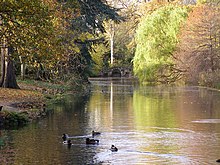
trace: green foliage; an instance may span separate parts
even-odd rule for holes
[[[90,53],[92,45],[95,41],[94,37],[104,31],[103,22],[106,20],[111,19],[118,21],[122,18],[117,14],[117,10],[108,6],[107,3],[100,0],[91,1],[73,0],[54,0],[50,1],[46,0],[5,0],[0,2],[0,43],[5,43],[7,47],[11,47],[13,50],[13,54],[11,51],[11,57],[15,60],[17,65],[24,64],[29,77],[40,80],[65,80],[72,76],[76,76],[76,79],[81,78],[85,80],[91,73],[91,69],[94,64]]]
[[[169,77],[170,71],[174,65],[172,54],[173,53],[178,42],[178,35],[180,26],[187,16],[187,11],[186,7],[176,6],[172,4],[168,4],[170,5],[163,6],[159,8],[155,11],[150,14],[145,16],[141,21],[136,32],[136,41],[137,45],[134,60],[133,58],[134,66],[134,73],[136,74],[140,81],[145,82],[159,82],[161,77]]]
[[[105,72],[105,70],[108,70],[110,66],[112,67],[116,66],[119,67],[123,67],[132,68],[132,61],[134,54],[135,47],[134,43],[134,39],[135,29],[138,21],[137,21],[139,16],[136,14],[137,8],[137,6],[129,4],[125,7],[123,8],[124,9],[119,11],[120,15],[125,19],[123,21],[116,23],[110,20],[111,21],[105,21],[105,31],[104,36],[106,40],[107,41],[102,44],[94,46],[94,51],[92,51],[92,56],[94,60],[96,65],[93,67],[93,71],[94,75],[99,75],[100,71]],[[110,40],[114,41],[113,42],[113,55],[114,61],[112,66],[111,61],[111,51]],[[117,4],[116,0],[114,3]]]
[[[56,72],[61,72],[60,76],[62,77],[64,75],[76,76],[77,77],[72,79],[76,81],[79,77],[85,80],[89,76],[93,74],[91,71],[94,66],[94,62],[91,55],[92,50],[94,46],[103,42],[101,36],[99,39],[100,33],[105,31],[103,24],[104,21],[111,19],[115,21],[120,21],[121,17],[118,15],[117,10],[108,6],[107,3],[100,0],[89,1],[75,0],[58,1],[62,6],[63,10],[68,11],[73,11],[69,13],[73,16],[68,18],[68,22],[71,26],[68,26],[68,31],[62,41],[67,49],[67,55],[63,62],[66,63],[65,67],[59,66],[56,68],[62,68]]]
[[[0,12],[1,18],[0,16],[1,24],[0,33],[0,37],[6,39],[8,45],[12,46],[13,48],[20,49],[20,53],[29,52],[42,53],[50,52],[51,49],[48,49],[48,44],[52,44],[54,38],[50,38],[54,36],[53,31],[54,31],[53,22],[54,18],[51,11],[49,11],[49,7],[40,0],[30,1],[32,0],[18,0],[20,1],[12,0],[6,0],[0,2]]]
[[[94,57],[95,53],[91,54],[92,51],[93,53],[93,48],[98,46],[96,45],[98,44],[102,44],[102,37],[102,33],[105,32],[104,21],[109,20],[113,20],[117,22],[121,21],[122,19],[117,12],[117,10],[107,5],[107,3],[101,0],[97,0],[89,1],[78,0],[80,14],[74,18],[73,18],[71,31],[72,30],[77,32],[81,35],[75,34],[79,36],[76,40],[76,42],[80,50],[80,55],[78,60],[81,61],[81,67],[79,67],[75,68],[75,69],[80,76],[84,79],[92,75],[99,70],[99,62],[97,60],[98,56],[93,62],[92,56]],[[94,68],[96,68],[95,69],[94,73],[90,71]],[[100,36],[101,36],[99,39],[96,38]],[[101,40],[101,42],[98,41]]]
[[[132,65],[132,61],[134,54],[134,45],[133,48],[130,44],[132,41],[134,37],[134,26],[135,22],[133,19],[135,18],[131,18],[131,20],[127,20],[116,25],[115,26],[114,45],[114,65],[118,66],[131,67]]]
[[[207,0],[198,0],[197,3],[198,4],[203,4],[207,2]]]
[[[86,32],[95,33],[99,31],[100,32],[101,31],[102,33],[106,31],[105,30],[103,23],[106,20],[122,21],[122,17],[119,16],[116,9],[110,7],[105,3],[101,0],[90,0],[86,1],[82,0],[78,0],[80,7],[80,11],[81,15],[74,20],[73,24],[73,28],[77,28],[80,27],[80,30]]]
[[[0,33],[1,43],[5,42],[6,46],[12,48],[13,51],[10,51],[10,57],[15,60],[17,65],[21,62],[21,63],[26,65],[31,72],[37,74],[41,71],[38,70],[46,70],[52,69],[57,62],[58,58],[60,58],[61,52],[64,52],[61,41],[60,37],[62,32],[61,27],[58,23],[60,18],[56,17],[56,11],[52,8],[56,6],[56,2],[50,7],[46,0],[34,0],[36,1],[28,0],[6,0],[0,2],[0,20],[1,24],[0,29]]]
[[[212,4],[216,6],[219,6],[219,0],[197,0],[197,4],[199,5],[200,4]]]
[[[44,89],[48,91],[50,90],[55,91],[68,91],[68,89],[69,87],[64,85],[63,83],[53,83],[42,81],[38,81],[30,79],[28,79],[22,80],[18,79],[18,83],[27,88],[29,87],[27,86],[33,86],[41,88],[42,90]]]
[[[109,53],[109,51],[105,45],[106,44],[100,44],[98,45],[93,45],[93,50],[91,52],[92,58],[95,64],[92,69],[93,70],[93,74],[96,75],[100,74],[99,73],[103,68],[104,66],[105,68],[105,61],[104,63],[105,55],[108,51]]]
[[[1,125],[5,127],[17,127],[22,126],[28,123],[29,121],[28,116],[22,113],[12,112],[6,111],[4,111],[0,113],[0,118],[1,116],[2,121]]]

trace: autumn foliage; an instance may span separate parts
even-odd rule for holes
[[[26,90],[12,89],[4,88],[0,88],[0,105],[5,106],[3,105],[8,105],[12,103],[27,102],[43,103],[43,95],[41,93],[34,91]]]
[[[185,71],[185,78],[186,82],[189,82],[194,84],[198,84],[211,86],[220,79],[218,73],[220,66],[219,54],[220,46],[219,48],[220,38],[220,10],[216,6],[205,4],[202,5],[199,5],[194,7],[190,13],[186,23],[181,30],[180,41],[176,54],[177,63],[179,68]]]

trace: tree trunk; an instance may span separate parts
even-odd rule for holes
[[[5,48],[2,48],[1,51],[1,74],[0,87],[2,87],[4,82],[5,74],[5,69],[6,71],[5,66]]]
[[[115,31],[114,26],[114,22],[112,21],[110,25],[111,26],[110,29],[110,38],[111,52],[111,65],[113,65],[114,57],[114,35]]]
[[[21,77],[23,81],[25,78],[25,63],[21,63]]]
[[[1,87],[3,86],[6,72],[6,57],[8,54],[8,47],[6,45],[6,40],[4,37],[1,41],[2,46],[1,47],[1,74],[0,87]]]
[[[1,79],[0,83],[1,87],[8,88],[20,89],[17,83],[15,74],[15,70],[13,62],[11,58],[10,59],[10,54],[14,53],[13,52],[13,47],[7,47],[7,43],[5,39],[3,42],[3,46],[1,50]]]
[[[14,65],[12,60],[10,58],[7,65],[7,70],[5,78],[3,87],[8,88],[20,89],[17,83],[16,78]]]
[[[24,61],[20,55],[19,57],[21,64],[21,77],[23,81],[25,78],[25,65]]]

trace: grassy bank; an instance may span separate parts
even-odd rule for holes
[[[59,96],[67,90],[67,86],[66,88],[64,84],[54,84],[46,82],[39,81],[29,80],[24,81],[18,80],[18,85],[19,85],[21,89],[0,88],[0,105],[2,108],[0,112],[0,127],[6,128],[11,126],[14,127],[26,124],[30,121],[40,117],[46,115],[47,111],[46,104],[47,104],[49,99],[57,98],[56,97],[58,94]]]
[[[0,128],[16,127],[22,125],[26,124],[31,121],[46,115],[49,111],[47,105],[51,103],[57,103],[61,101],[63,97],[63,95],[70,91],[79,95],[80,92],[85,93],[83,92],[88,92],[87,87],[88,83],[82,81],[72,81],[64,83],[65,82],[53,83],[40,81],[30,80],[17,80],[18,84],[21,89],[0,88]]]

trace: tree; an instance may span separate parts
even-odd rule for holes
[[[101,32],[105,32],[104,24],[103,24],[105,20],[111,20],[109,19],[116,21],[116,22],[121,21],[122,17],[121,18],[117,12],[117,9],[110,7],[105,1],[99,0],[88,1],[82,0],[78,0],[80,7],[80,15],[73,20],[73,29],[79,29],[80,31],[89,32],[93,34]],[[80,26],[80,30],[79,28]]]
[[[51,43],[49,39],[52,35],[53,29],[52,23],[53,17],[51,16],[47,6],[40,0],[33,1],[29,0],[22,0],[18,1],[14,0],[11,1],[7,0],[0,2],[0,18],[1,22],[0,35],[2,45],[1,52],[1,65],[2,69],[1,80],[1,86],[13,88],[18,88],[15,77],[14,72],[13,63],[13,59],[17,56],[18,50],[21,54],[24,52],[36,52],[39,50],[43,50],[44,46]],[[9,84],[8,80],[13,81]],[[9,48],[14,51],[8,51]]]
[[[75,74],[79,75],[82,79],[86,79],[91,74],[91,68],[93,67],[94,63],[90,53],[94,44],[100,43],[103,38],[102,34],[105,30],[104,21],[111,19],[117,22],[121,20],[121,18],[118,14],[116,9],[109,7],[105,2],[101,0],[89,1],[80,0],[72,1],[68,0],[63,3],[61,2],[62,6],[70,10],[74,11],[76,6],[78,7],[77,13],[72,13],[73,17],[68,17],[68,21],[71,25],[67,27],[68,31],[66,36],[63,41],[65,44],[70,45],[75,47],[76,49],[73,51],[69,49],[66,59],[70,60],[67,67],[71,70],[70,74]],[[77,5],[70,5],[75,1]]]
[[[138,13],[139,11],[139,7],[141,4],[140,2],[136,1],[119,0],[118,7],[122,8],[120,12],[120,14],[124,17],[124,21],[114,25],[114,52],[115,64],[113,65],[119,66],[123,66],[132,67],[132,60],[134,55],[135,45],[134,43],[133,45],[135,31],[140,17]]]
[[[83,76],[87,75],[92,64],[92,60],[89,51],[90,45],[94,43],[91,38],[104,31],[103,22],[104,20],[113,19],[118,21],[120,18],[115,9],[111,8],[107,4],[100,0],[93,1],[75,0],[22,0],[18,1],[14,0],[6,0],[0,2],[0,25],[1,50],[1,81],[0,86],[9,86],[4,84],[8,81],[6,81],[7,74],[11,74],[15,72],[6,72],[8,63],[12,66],[10,61],[19,59],[23,69],[20,70],[24,73],[25,63],[28,68],[28,70],[35,73],[37,79],[49,79],[51,74],[58,76],[68,74],[74,72],[79,75]],[[8,50],[9,46],[13,49],[13,53],[8,54]],[[16,88],[16,85],[11,88]]]
[[[213,82],[210,81],[219,81],[220,76],[219,79],[216,73],[214,77],[209,77],[220,69],[220,60],[219,56],[220,48],[219,44],[220,38],[220,14],[219,7],[215,4],[210,4],[204,3],[206,4],[201,4],[194,7],[192,11],[190,12],[189,17],[186,24],[183,28],[180,37],[181,41],[180,42],[176,57],[180,59],[178,64],[179,68],[183,69],[187,71],[185,75],[186,81],[196,84],[200,81],[202,83],[210,86]],[[208,76],[206,78],[203,76]],[[209,82],[203,82],[207,81]]]
[[[129,67],[132,68],[132,61],[134,54],[135,49],[134,36],[137,25],[138,24],[139,16],[138,11],[139,13],[139,8],[140,2],[136,1],[120,0],[114,1],[108,0],[108,4],[115,7],[116,8],[120,8],[119,14],[123,17],[123,21],[119,22],[120,23],[115,23],[112,21],[105,21],[105,31],[104,35],[106,42],[102,43],[104,44],[94,46],[94,51],[92,51],[92,56],[96,64],[93,70],[94,70],[96,75],[106,70],[110,67],[115,66]],[[113,61],[113,57],[114,59],[114,64]]]
[[[178,6],[173,4],[168,4],[161,7],[154,11],[150,14],[145,16],[141,21],[138,27],[136,34],[136,43],[137,45],[134,60],[133,58],[134,66],[134,72],[141,82],[147,82],[154,83],[158,82],[165,83],[169,83],[174,81],[179,78],[180,74],[179,70],[175,66],[173,53],[175,49],[178,42],[178,35],[181,23],[184,21],[187,16],[187,7]]]

